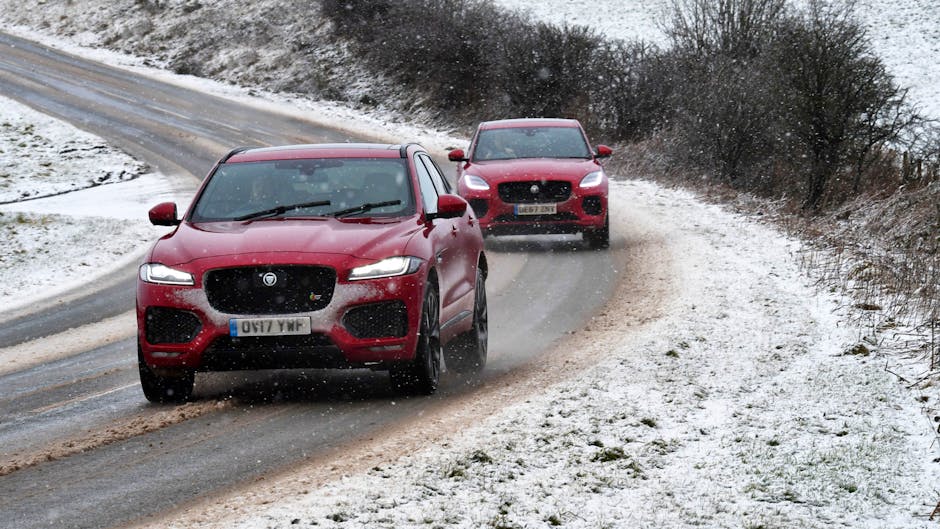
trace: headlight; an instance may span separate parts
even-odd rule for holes
[[[389,277],[411,274],[417,271],[422,263],[420,258],[408,256],[398,256],[385,259],[372,264],[366,265],[352,269],[349,274],[348,279],[353,280],[371,279]]]
[[[580,183],[580,187],[585,188],[597,187],[602,183],[604,178],[604,174],[603,170],[599,170],[588,174],[583,177]]]
[[[194,280],[192,274],[182,271],[174,269],[158,263],[148,263],[141,265],[139,271],[139,276],[141,280],[149,283],[175,285],[194,285]]]
[[[473,190],[482,191],[486,191],[490,189],[489,184],[481,177],[474,175],[468,174],[464,174],[464,182],[467,188]]]

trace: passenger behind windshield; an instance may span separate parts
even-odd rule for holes
[[[343,215],[351,217],[392,217],[412,214],[415,210],[410,181],[407,175],[404,159],[315,159],[222,164],[211,176],[206,188],[198,198],[192,217],[192,222],[227,221],[243,218],[253,218],[253,214],[284,207],[283,212],[264,217],[326,217],[371,203],[395,203]],[[328,204],[290,209],[293,205],[323,202]]]
[[[580,129],[572,127],[518,127],[513,128],[484,129],[479,132],[473,154],[473,161],[477,162],[481,161],[502,160],[518,158],[590,158],[591,151]]]

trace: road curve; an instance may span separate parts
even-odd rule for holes
[[[137,386],[135,341],[125,339],[0,376],[0,527],[119,527],[259,479],[315,458],[328,458],[332,450],[404,424],[420,426],[422,415],[446,409],[450,402],[474,398],[484,388],[539,362],[547,347],[580,327],[608,300],[626,260],[624,239],[615,237],[611,251],[589,251],[576,237],[490,239],[487,248],[492,272],[488,287],[491,321],[490,364],[478,381],[446,376],[441,391],[432,397],[401,399],[392,392],[384,374],[365,371],[289,371],[198,375],[195,402],[179,407],[148,405]],[[93,132],[167,174],[202,175],[221,154],[233,146],[356,140],[345,133],[101,65],[0,33],[0,93]],[[0,348],[131,310],[133,303],[133,269],[117,272],[107,288],[13,320],[0,320]]]

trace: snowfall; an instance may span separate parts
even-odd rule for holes
[[[664,250],[665,304],[642,319],[623,326],[620,317],[640,293],[619,290],[588,326],[545,353],[581,357],[580,368],[537,391],[508,396],[508,405],[415,451],[383,453],[369,467],[325,480],[313,479],[303,467],[184,513],[154,526],[267,528],[315,525],[321,527],[851,527],[888,528],[937,527],[940,520],[927,521],[940,497],[937,388],[915,381],[928,369],[923,360],[903,357],[904,332],[865,325],[850,300],[815,280],[806,255],[824,251],[787,237],[770,224],[703,201],[688,191],[664,188],[634,175],[610,175],[613,238],[628,247],[654,245]],[[195,183],[155,173],[94,136],[0,96],[0,305],[8,314],[139,260],[150,243],[166,230],[146,223],[148,207],[169,199],[186,206]],[[924,109],[940,117],[940,13],[932,1],[895,3],[870,0],[858,2],[859,13],[869,24],[875,48]],[[611,0],[532,3],[504,0],[509,7],[531,7],[533,15],[552,21],[591,25],[611,38],[643,35],[657,39],[655,11],[633,9],[634,3]],[[390,140],[417,138],[433,151],[467,143],[464,138],[318,101],[306,101],[301,111],[311,119],[374,131],[381,126]],[[249,102],[255,96],[205,80],[186,78],[142,66],[141,61],[16,27],[4,27],[6,31],[148,75]]]

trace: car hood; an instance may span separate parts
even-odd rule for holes
[[[412,218],[402,219],[270,219],[242,222],[182,223],[177,230],[158,241],[152,250],[151,261],[173,266],[198,260],[249,254],[294,254],[303,253],[336,254],[375,260],[402,254],[409,238],[421,228]]]
[[[537,159],[523,159],[497,160],[471,163],[469,167],[464,169],[465,173],[479,176],[492,183],[499,183],[507,181],[530,180],[564,180],[577,182],[587,174],[600,169],[600,165],[591,159],[559,159],[539,158]]]

